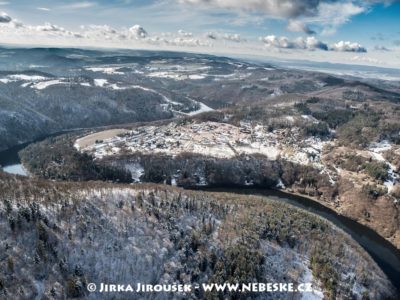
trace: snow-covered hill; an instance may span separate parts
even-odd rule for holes
[[[0,174],[0,189],[5,192],[0,195],[0,254],[0,296],[9,299],[60,299],[66,297],[74,297],[90,299],[109,299],[110,294],[88,293],[86,283],[113,282],[131,284],[230,282],[311,282],[315,290],[314,294],[265,293],[252,296],[258,299],[320,299],[322,294],[340,299],[368,296],[374,300],[394,296],[391,285],[369,256],[346,235],[337,228],[308,213],[265,198],[183,191],[179,189],[153,185],[128,186],[94,183],[53,183],[30,179],[24,179]],[[182,294],[139,294],[140,299],[194,299],[215,298],[216,294],[205,295],[201,292]],[[114,294],[119,299],[133,299],[131,294]],[[333,286],[327,278],[334,278]]]

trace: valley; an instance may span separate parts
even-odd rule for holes
[[[201,113],[238,104],[253,103],[263,100],[271,100],[278,96],[293,97],[293,102],[297,99],[322,93],[339,97],[343,94],[348,99],[375,97],[387,101],[397,102],[400,98],[395,82],[385,82],[385,89],[378,89],[370,85],[369,81],[359,80],[344,80],[322,73],[316,73],[275,67],[268,63],[240,61],[228,58],[186,53],[118,50],[112,51],[49,48],[15,49],[1,48],[0,55],[8,59],[1,62],[0,81],[0,104],[2,108],[0,115],[0,150],[4,150],[15,145],[31,141],[38,137],[67,129],[96,127],[117,124],[151,121]]]
[[[322,121],[325,116],[321,111],[304,113],[306,102],[299,103],[275,108],[273,112],[275,116],[264,119],[269,112],[261,113],[261,104],[256,104],[260,117],[238,116],[235,110],[226,109],[219,113],[213,112],[189,119],[174,121],[165,125],[150,126],[139,126],[109,138],[94,140],[91,135],[75,140],[74,147],[81,152],[91,155],[95,160],[131,170],[140,169],[143,174],[143,180],[182,186],[252,186],[270,188],[278,188],[312,197],[323,204],[372,228],[399,247],[399,192],[398,177],[400,148],[396,143],[390,141],[390,133],[381,141],[354,145],[355,140],[347,140],[345,125],[338,124],[333,130],[336,120]],[[339,123],[343,114],[351,119],[365,118],[363,109],[354,109],[348,104],[349,109],[344,108],[337,111]],[[372,103],[366,110],[371,116],[377,108],[381,109],[381,104]],[[362,134],[356,137],[362,142],[371,138]],[[314,98],[312,105],[325,101]],[[397,109],[397,105],[392,105],[394,110],[387,110],[388,115]],[[384,122],[398,122],[387,117]],[[396,129],[400,124],[390,123]],[[372,134],[365,130],[366,135]]]
[[[0,282],[0,296],[56,299],[62,297],[97,299],[98,294],[87,294],[86,283],[104,281],[103,275],[122,281],[133,278],[142,283],[195,283],[237,281],[311,281],[316,289],[312,295],[299,294],[248,295],[254,299],[396,299],[399,287],[400,211],[400,120],[400,95],[396,81],[383,81],[378,87],[373,80],[283,68],[266,63],[187,53],[115,50],[48,49],[16,49],[7,53],[9,60],[1,62],[4,70],[0,72],[0,149],[1,163],[5,172],[0,174],[0,224],[3,234]],[[240,295],[206,294],[178,295],[176,299],[242,299]],[[24,288],[19,290],[13,288],[17,278]]]

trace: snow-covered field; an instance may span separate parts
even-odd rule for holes
[[[21,87],[25,88],[29,87],[34,89],[41,90],[45,89],[50,86],[57,85],[69,85],[72,83],[70,82],[64,78],[55,79],[37,75],[15,74],[12,75],[8,75],[7,77],[3,78],[0,79],[0,82],[6,84],[14,82],[21,82]]]
[[[85,68],[86,70],[94,72],[98,72],[106,74],[123,75],[125,73],[117,70],[121,68],[122,67],[114,67],[106,66],[104,67],[89,67]]]
[[[42,76],[34,75],[16,74],[11,75],[7,76],[7,78],[0,80],[3,82],[8,83],[6,82],[27,81],[37,81],[46,80],[47,78]]]
[[[205,79],[207,75],[208,74],[184,74],[170,71],[166,72],[165,71],[161,72],[153,72],[148,74],[149,77],[166,78],[176,80],[188,80],[186,79],[194,80],[198,80]]]
[[[51,80],[43,81],[30,85],[31,88],[34,88],[40,90],[46,89],[48,87],[54,85],[67,85],[70,83],[66,82],[61,81],[63,80],[56,79],[55,80]]]
[[[96,73],[100,73],[108,75],[124,75],[127,73],[121,69],[125,67],[131,69],[126,72],[131,72],[139,74],[145,74],[145,76],[152,78],[164,78],[178,81],[183,80],[201,80],[213,75],[209,75],[208,71],[212,69],[211,67],[201,63],[191,63],[180,65],[171,63],[167,60],[159,60],[157,61],[153,61],[149,64],[143,67],[136,64],[105,65],[93,67],[86,67],[83,69]],[[227,77],[235,77],[235,74],[231,75]]]

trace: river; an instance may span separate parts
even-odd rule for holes
[[[204,191],[221,192],[265,196],[274,200],[281,201],[310,212],[319,216],[331,222],[348,234],[366,250],[400,292],[400,251],[390,243],[370,228],[360,224],[353,220],[337,213],[335,211],[307,198],[282,192],[283,191],[270,190],[251,188],[239,188],[230,187],[226,188],[200,188]],[[21,164],[18,153],[21,150],[30,143],[16,146],[0,153],[0,164],[6,172],[21,175],[27,175]],[[52,136],[61,134],[59,133]]]
[[[36,138],[32,141],[17,145],[6,150],[0,152],[0,165],[3,169],[3,171],[10,174],[26,176],[28,175],[26,170],[22,166],[18,152],[25,148],[30,144],[42,141],[50,137],[54,137],[58,136],[72,132],[76,132],[84,129],[78,128],[80,129],[70,129],[62,131],[57,132]]]
[[[16,146],[15,146],[5,151],[1,152],[0,153],[0,165],[3,169],[4,172],[12,174],[27,176],[27,173],[23,167],[20,161],[20,159],[18,155],[18,152],[23,149],[31,143],[26,143]]]

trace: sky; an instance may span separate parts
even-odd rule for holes
[[[98,0],[76,1],[36,0],[25,1],[19,0],[0,0],[0,44],[47,46],[146,49],[198,52],[203,53],[287,59],[296,59],[337,63],[358,64],[400,68],[400,0],[203,0]]]

